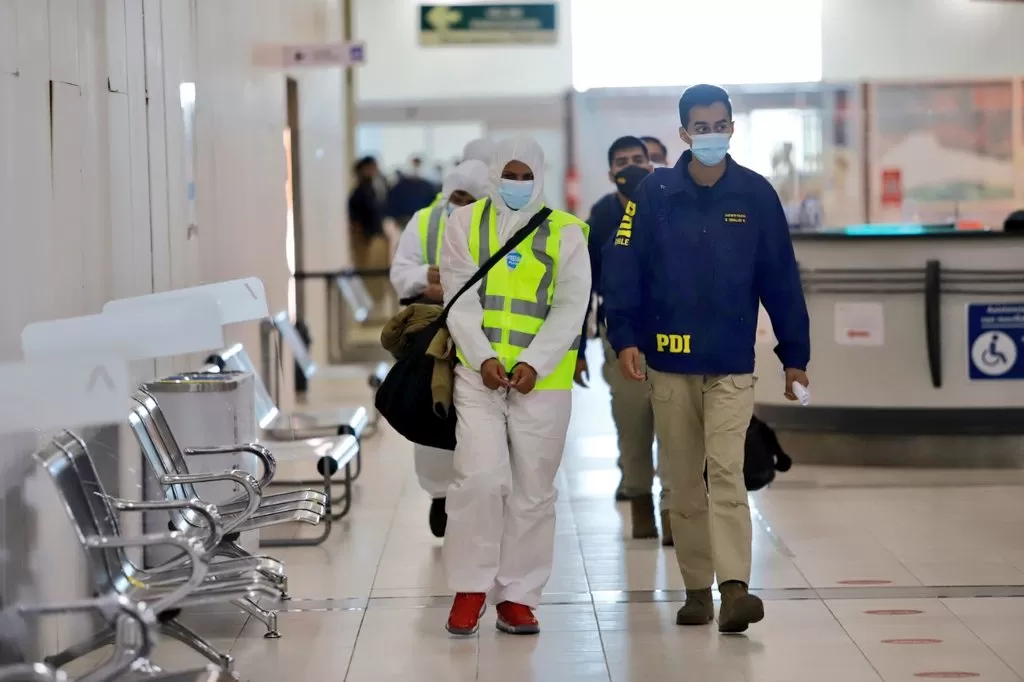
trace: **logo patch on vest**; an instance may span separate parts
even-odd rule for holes
[[[510,270],[514,270],[522,260],[522,255],[515,251],[513,251],[506,255],[506,262],[507,266]]]

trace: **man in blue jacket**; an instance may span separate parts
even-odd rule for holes
[[[671,489],[671,520],[677,558],[687,590],[686,602],[676,616],[679,625],[704,625],[715,620],[711,588],[717,580],[722,599],[719,622],[720,632],[741,632],[765,616],[761,600],[747,591],[751,566],[751,521],[743,474],[744,440],[754,407],[754,346],[759,303],[764,305],[779,341],[776,352],[786,373],[786,398],[796,400],[791,384],[809,385],[806,373],[810,352],[808,314],[785,215],[776,192],[764,177],[732,161],[727,152],[733,129],[731,102],[725,90],[708,84],[689,87],[679,100],[680,138],[691,147],[672,168],[658,169],[640,185],[613,240],[606,246],[602,285],[610,341],[624,376],[634,381],[646,380],[640,355],[646,356],[659,449]]]
[[[613,239],[624,215],[625,207],[636,189],[652,170],[648,147],[638,138],[631,135],[617,138],[608,149],[609,180],[615,185],[616,191],[607,194],[594,204],[587,221],[591,230],[588,242],[594,294],[598,296],[597,320],[605,352],[603,375],[610,388],[612,414],[616,428],[619,453],[618,465],[622,475],[616,494],[617,501],[629,501],[631,509],[631,534],[634,539],[657,538],[659,534],[652,488],[654,477],[653,445],[654,441],[654,418],[647,384],[628,381],[619,372],[615,354],[607,343],[603,307],[600,303],[603,246]],[[672,545],[672,539],[668,511],[668,483],[662,480],[661,513],[663,545]],[[587,333],[585,321],[577,364],[576,383],[586,386],[583,378],[589,371],[585,354]]]

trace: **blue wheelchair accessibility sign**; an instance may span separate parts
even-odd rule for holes
[[[995,303],[991,304],[968,304],[967,312],[969,371],[969,378],[973,380],[1024,379],[1024,303]]]

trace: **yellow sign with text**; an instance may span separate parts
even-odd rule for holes
[[[687,354],[691,353],[690,346],[691,335],[667,334],[656,334],[656,348],[658,352],[667,352],[673,354]]]
[[[615,245],[629,247],[632,234],[633,223],[633,219],[636,213],[636,206],[634,202],[630,201],[625,205],[625,212],[615,237]]]

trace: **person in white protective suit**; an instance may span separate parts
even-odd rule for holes
[[[441,304],[443,299],[438,266],[442,240],[448,218],[456,208],[470,204],[487,193],[489,167],[478,159],[461,163],[445,177],[442,188],[442,200],[414,214],[401,235],[390,271],[390,279],[399,299]],[[453,478],[452,452],[415,444],[414,448],[415,468],[420,485],[432,498],[429,516],[429,526],[435,537],[444,537],[447,520],[445,509],[446,492]]]
[[[591,282],[586,223],[567,213],[554,210],[542,224],[453,305],[447,324],[457,346],[459,361],[455,369],[454,402],[458,421],[453,483],[447,497],[448,526],[443,548],[443,562],[449,586],[456,594],[446,627],[452,634],[469,635],[476,632],[487,600],[496,605],[498,629],[511,634],[535,634],[540,627],[533,613],[551,573],[555,532],[555,477],[561,461],[571,410],[571,393],[580,333],[589,302]],[[490,166],[490,184],[487,198],[454,212],[446,229],[440,267],[443,290],[448,302],[484,263],[543,207],[544,154],[535,139],[519,137],[498,144]]]
[[[495,145],[493,141],[488,138],[479,138],[469,142],[464,146],[462,157],[463,161],[472,160],[476,160],[481,161],[487,164],[491,162],[495,149]]]

